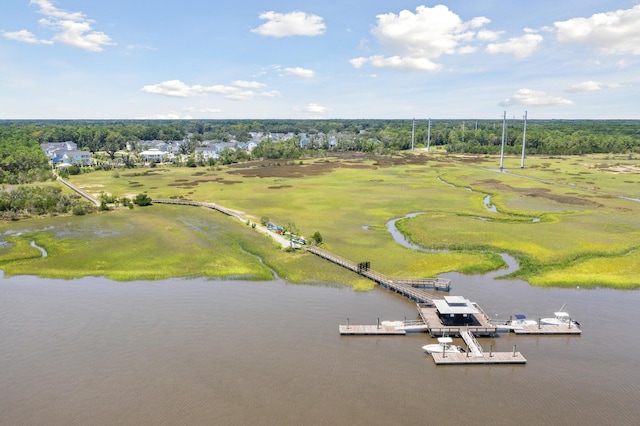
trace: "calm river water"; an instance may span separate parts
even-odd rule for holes
[[[389,337],[339,337],[338,324],[375,324],[377,320],[417,319],[414,303],[381,288],[360,294],[344,288],[291,285],[281,281],[261,282],[190,280],[175,279],[158,282],[114,282],[97,277],[67,281],[22,277],[0,278],[0,425],[245,425],[422,425],[427,424],[566,425],[638,424],[640,420],[640,292],[603,290],[533,288],[522,282],[452,274],[452,295],[463,295],[479,303],[489,315],[504,317],[521,312],[532,318],[550,315],[561,306],[582,323],[582,337],[518,337],[504,333],[494,339],[479,339],[486,349],[491,342],[496,351],[510,351],[515,343],[529,362],[523,366],[436,366],[420,347],[433,341],[427,334]]]

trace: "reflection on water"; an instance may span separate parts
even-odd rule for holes
[[[486,209],[490,212],[497,213],[497,207],[493,204],[491,202],[491,197],[490,195],[486,195],[483,199],[483,203]]]
[[[392,320],[417,317],[414,304],[391,292],[379,288],[363,293],[340,288],[289,285],[282,281],[253,282],[195,279],[121,283],[99,278],[66,281],[22,277],[0,278],[0,424],[253,424],[272,425],[327,424],[345,425],[434,424],[635,424],[640,416],[637,400],[640,396],[640,341],[637,329],[640,292],[535,288],[521,282],[447,274],[453,281],[453,294],[461,294],[479,303],[489,315],[523,313],[531,317],[546,316],[562,305],[584,325],[582,337],[518,337],[506,334],[494,339],[480,339],[481,344],[506,352],[515,344],[528,360],[526,366],[437,367],[420,347],[434,340],[420,333],[401,337],[339,337],[338,325],[346,322],[376,324],[376,318]]]
[[[46,250],[42,247],[38,246],[34,240],[33,239],[30,243],[31,247],[33,247],[37,249],[41,252],[43,258],[48,256],[48,254]]]

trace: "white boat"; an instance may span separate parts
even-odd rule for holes
[[[430,354],[435,353],[461,353],[462,351],[460,347],[452,345],[453,341],[451,337],[438,337],[438,344],[429,344],[422,347],[423,350]]]
[[[532,325],[536,325],[539,323],[535,320],[531,320],[527,319],[525,315],[519,314],[514,315],[507,321],[503,324],[497,324],[496,327],[500,330],[520,330],[524,328],[524,326]]]
[[[527,319],[525,315],[519,314],[517,314],[513,316],[513,317],[510,321],[511,324],[516,325],[536,325],[539,323],[535,320],[531,320]]]
[[[540,321],[542,325],[551,325],[573,327],[579,327],[580,324],[576,321],[572,320],[568,313],[563,311],[554,312],[555,317],[551,318],[542,318]]]

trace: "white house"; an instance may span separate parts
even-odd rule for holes
[[[151,149],[143,151],[139,154],[141,158],[142,158],[147,162],[162,162],[163,159],[168,155],[167,152],[154,148]]]

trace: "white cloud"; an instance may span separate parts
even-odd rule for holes
[[[81,21],[86,19],[82,12],[69,12],[56,8],[50,0],[31,0],[29,4],[37,4],[40,8],[39,12],[44,15],[60,19],[72,20],[77,21]]]
[[[240,101],[253,99],[255,96],[255,92],[251,91],[239,91],[232,93],[224,97],[231,100],[240,100]]]
[[[477,39],[481,41],[486,41],[488,42],[497,40],[504,31],[496,31],[484,30],[480,30],[477,34]]]
[[[307,105],[302,109],[306,112],[311,113],[323,113],[328,111],[329,109],[328,108],[315,103],[310,103]]]
[[[193,119],[193,117],[188,115],[186,116],[173,112],[170,112],[166,114],[156,114],[151,116],[147,116],[137,117],[137,119],[144,120],[176,120],[189,119]]]
[[[218,108],[201,108],[187,107],[182,109],[185,111],[191,113],[212,113],[216,114],[222,112],[222,110]]]
[[[596,91],[601,90],[605,88],[617,88],[622,86],[618,83],[607,83],[592,81],[586,81],[579,83],[575,84],[568,89],[569,92],[577,92]]]
[[[49,0],[31,0],[30,3],[39,6],[39,13],[46,16],[38,21],[40,25],[53,31],[54,34],[50,40],[38,40],[34,34],[27,30],[23,30],[4,33],[5,38],[28,43],[36,43],[51,44],[58,42],[74,47],[93,52],[99,52],[103,50],[103,46],[112,45],[114,44],[109,36],[102,32],[97,31],[93,31],[92,26],[93,20],[89,19],[81,12],[70,12],[59,9]]]
[[[573,105],[572,101],[564,98],[551,95],[544,92],[524,88],[516,91],[511,97],[504,100],[498,105],[507,106],[519,105],[535,107],[540,106],[554,106]]]
[[[205,96],[211,93],[225,95],[225,98],[232,100],[249,100],[254,98],[258,94],[263,97],[276,97],[281,95],[277,90],[265,91],[257,93],[252,90],[242,90],[245,89],[261,89],[266,87],[265,84],[253,81],[235,80],[231,86],[223,85],[214,85],[210,86],[196,85],[190,86],[179,80],[169,80],[156,84],[143,86],[141,90],[144,92],[172,97],[189,98],[187,97]]]
[[[260,93],[261,96],[266,97],[278,97],[281,95],[279,91],[275,90],[270,90],[272,91],[265,91]]]
[[[263,36],[279,37],[294,36],[315,36],[323,34],[326,28],[322,17],[316,15],[298,11],[283,14],[271,11],[260,14],[259,18],[263,20],[267,20],[267,22],[256,28],[251,30],[253,32]]]
[[[40,19],[40,23],[56,32],[56,34],[52,37],[52,41],[58,42],[92,52],[99,52],[103,50],[102,46],[107,45],[113,45],[109,36],[102,32],[92,31],[91,21],[87,20],[83,21],[79,21],[52,19]]]
[[[41,40],[37,38],[34,34],[27,30],[18,30],[20,31],[8,32],[3,32],[4,37],[11,40],[29,43],[37,43],[50,44],[53,42],[46,40]]]
[[[387,57],[378,55],[365,58],[363,57],[351,59],[349,63],[356,68],[359,68],[366,63],[368,63],[375,67],[382,68],[391,68],[401,70],[411,70],[434,71],[438,70],[443,66],[426,58],[406,57],[397,56]]]
[[[433,61],[443,55],[463,54],[473,52],[476,48],[468,43],[475,41],[484,41],[497,37],[498,33],[484,30],[480,31],[475,30],[491,22],[487,17],[476,17],[466,22],[442,4],[431,8],[424,6],[418,6],[415,13],[404,9],[397,15],[393,13],[377,15],[377,25],[372,32],[390,55],[386,57],[379,55],[368,57],[355,58],[350,61],[351,65],[358,68],[368,63],[378,67],[388,67],[406,70],[436,71],[443,67]]]
[[[468,45],[466,46],[461,46],[458,50],[458,54],[462,55],[465,54],[469,54],[473,53],[477,51],[477,47],[475,46]]]
[[[169,80],[153,85],[146,85],[141,90],[148,93],[158,94],[173,97],[185,97],[202,96],[208,93],[231,94],[238,92],[240,90],[235,87],[222,85],[206,86],[199,85],[189,86],[181,81],[179,80]]]
[[[537,34],[526,34],[520,37],[510,38],[508,42],[500,43],[491,43],[486,48],[486,52],[490,54],[506,53],[511,54],[519,58],[529,57],[539,46],[543,42],[543,37]]]
[[[557,39],[561,42],[572,42],[585,44],[606,55],[619,54],[625,54],[640,55],[640,4],[630,9],[595,14],[588,18],[575,18],[564,21],[553,22],[557,33]]]
[[[313,70],[301,68],[302,67],[289,67],[284,69],[284,70],[288,75],[292,75],[297,77],[306,78],[312,78],[315,76],[315,72]]]
[[[354,58],[349,60],[349,63],[355,68],[360,68],[364,65],[369,61],[369,58],[363,57],[357,57],[359,58]]]
[[[251,89],[258,89],[266,87],[265,83],[261,83],[254,81],[249,81],[237,80],[232,83],[232,85],[240,88]]]

